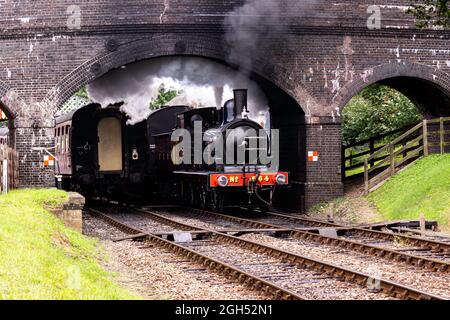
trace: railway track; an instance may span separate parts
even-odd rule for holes
[[[371,275],[358,272],[339,266],[314,259],[253,241],[240,238],[226,233],[231,229],[216,231],[177,221],[155,212],[144,210],[139,210],[144,217],[175,229],[172,233],[159,230],[150,230],[139,228],[142,221],[135,225],[129,221],[127,223],[97,210],[89,210],[94,214],[125,232],[137,237],[144,238],[150,242],[183,255],[187,258],[200,263],[211,270],[225,275],[245,284],[252,289],[262,291],[274,299],[307,299],[372,298],[391,297],[401,299],[443,299],[443,297],[387,280],[383,279],[373,279]],[[170,239],[179,236],[182,229],[185,235],[192,236],[196,241],[176,242]],[[367,284],[375,280],[378,285],[371,292],[367,292]],[[265,233],[275,231],[266,229]]]
[[[445,270],[450,271],[449,265],[450,261],[450,238],[434,237],[426,237],[412,236],[401,234],[382,231],[371,230],[357,227],[351,227],[340,225],[335,227],[338,238],[352,240],[369,245],[380,247],[393,251],[409,253],[408,261],[429,267],[433,262],[438,260],[446,263],[442,265],[435,265],[436,269],[441,271]],[[284,226],[275,222],[278,221],[285,221],[294,225],[309,223],[312,220],[278,213],[271,213],[268,214],[274,223],[280,226]],[[419,259],[415,260],[412,256],[416,256],[422,258],[422,263]]]
[[[197,209],[187,209],[192,214],[198,214],[203,222],[208,223],[205,227],[215,229],[214,224],[219,223],[220,228],[228,226],[223,221],[227,222],[241,234],[245,231],[239,232],[238,228],[243,226],[276,232],[283,232],[288,236],[294,238],[342,248],[388,260],[399,262],[432,271],[450,273],[450,243],[398,234],[391,233],[344,226],[332,224],[334,227],[311,228],[310,224],[311,220],[307,218],[296,217],[275,213],[270,213],[264,216],[250,219],[225,214],[221,214]],[[331,231],[332,235],[327,232],[320,234],[319,230]],[[229,232],[234,232],[230,228]]]

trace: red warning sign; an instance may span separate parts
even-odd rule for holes
[[[55,162],[55,161],[54,157],[53,157],[49,155],[45,155],[44,158],[44,165],[45,167],[54,166]]]
[[[319,155],[317,151],[309,151],[308,154],[308,161],[313,162],[318,162],[319,160]]]

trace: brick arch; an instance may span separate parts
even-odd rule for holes
[[[352,98],[365,88],[373,84],[378,83],[386,84],[403,93],[413,101],[418,100],[422,100],[422,105],[425,99],[430,98],[434,99],[437,97],[425,97],[430,94],[430,90],[439,96],[439,101],[444,104],[438,113],[450,113],[450,75],[440,70],[425,65],[408,62],[402,62],[400,63],[392,63],[380,65],[373,68],[369,68],[355,80],[342,88],[340,92],[334,99],[334,103],[342,110]],[[421,88],[429,92],[418,92]],[[410,91],[405,87],[410,86]],[[426,110],[422,110],[426,114]]]
[[[0,82],[0,108],[10,119],[14,118],[17,113],[17,110],[14,110],[14,106],[18,105],[15,103],[11,103],[11,90],[9,86],[5,83],[1,81]]]
[[[107,45],[103,51],[81,65],[71,72],[54,87],[44,98],[43,102],[51,110],[55,111],[66,101],[83,86],[112,70],[131,63],[159,57],[172,56],[196,56],[214,60],[232,66],[236,66],[227,61],[227,52],[224,48],[221,35],[188,35],[170,34],[168,35],[156,35],[148,39],[117,44],[116,51],[111,52],[106,49]],[[298,90],[298,82],[288,79],[284,76],[286,72],[285,68],[268,60],[264,57],[258,57],[254,62],[251,70],[247,71],[272,83],[299,102],[300,106],[307,105],[298,100],[303,99],[295,94],[294,87]]]

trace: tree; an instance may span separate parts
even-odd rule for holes
[[[178,91],[172,88],[166,89],[164,84],[163,85],[162,83],[158,89],[158,94],[157,98],[151,101],[149,106],[151,110],[156,110],[161,108],[164,106],[178,95],[179,93]]]
[[[87,87],[85,86],[80,89],[80,90],[75,93],[75,97],[76,96],[83,98],[87,100],[90,100],[89,97],[87,90]]]
[[[417,20],[416,25],[420,28],[424,28],[434,26],[445,28],[450,28],[450,0],[422,0],[423,4],[416,4],[411,6],[413,7],[407,11],[414,15]]]
[[[344,145],[348,145],[377,136],[381,134],[387,133],[414,123],[420,120],[421,116],[416,107],[402,94],[386,86],[375,84],[365,89],[359,94],[353,98],[343,110],[343,141]]]

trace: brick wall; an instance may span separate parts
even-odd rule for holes
[[[341,166],[341,128],[339,122],[333,122],[333,118],[312,118],[306,126],[306,152],[317,152],[319,158],[317,162],[309,161],[306,164],[305,195],[305,206],[307,210],[313,206],[343,195],[343,188]]]
[[[17,147],[22,154],[21,179],[23,185],[39,185],[51,182],[51,172],[38,166],[38,157],[29,146],[51,146],[51,125],[39,120],[51,118],[51,114],[80,87],[114,68],[136,61],[164,55],[197,55],[226,62],[229,50],[223,38],[228,27],[223,24],[224,19],[235,7],[244,4],[243,0],[226,1],[204,0],[140,0],[118,1],[84,0],[76,2],[80,10],[80,29],[70,29],[67,24],[71,17],[66,11],[74,1],[21,1],[20,5],[10,1],[0,0],[0,21],[2,28],[0,35],[0,101],[15,117]],[[414,82],[414,92],[407,93],[416,100],[421,100],[425,110],[439,103],[447,113],[450,93],[450,31],[416,30],[412,18],[404,12],[410,0],[400,0],[388,6],[384,0],[342,0],[333,2],[316,0],[313,6],[299,13],[289,9],[291,3],[300,3],[295,0],[273,1],[282,8],[283,33],[272,35],[261,43],[255,55],[251,72],[274,84],[296,101],[309,120],[319,116],[319,122],[307,124],[305,143],[298,146],[301,151],[296,153],[300,163],[304,162],[304,149],[316,148],[321,152],[320,164],[307,164],[306,168],[299,169],[299,181],[306,183],[307,203],[311,204],[343,193],[338,170],[340,141],[339,122],[340,111],[352,96],[369,84],[391,78],[396,79],[391,85],[402,87],[403,77],[423,80]],[[370,15],[367,11],[369,5],[381,5],[381,30],[368,30],[367,21]],[[435,91],[443,94],[436,101],[428,102],[424,97]],[[31,129],[35,119],[47,134],[38,136],[39,129]],[[20,103],[11,103],[10,96],[15,96]]]

